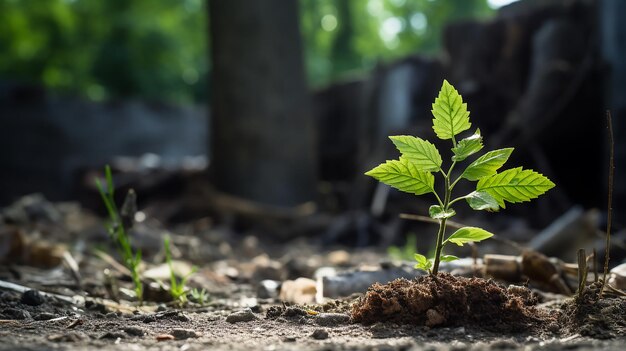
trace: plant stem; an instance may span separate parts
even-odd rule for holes
[[[432,272],[430,273],[434,276],[436,276],[438,272],[440,262],[440,258],[444,245],[444,239],[445,235],[446,223],[447,219],[443,218],[440,222],[439,230],[437,236],[436,247]],[[452,188],[450,182],[450,175],[453,168],[456,162],[453,162],[448,172],[445,176],[445,193],[443,207],[444,211],[447,211],[449,209],[451,193]]]

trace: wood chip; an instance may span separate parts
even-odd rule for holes
[[[160,334],[156,336],[156,340],[160,342],[161,341],[175,340],[174,339],[176,338],[172,335],[168,334]]]

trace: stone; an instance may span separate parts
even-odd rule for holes
[[[200,334],[196,332],[197,331],[190,329],[176,328],[172,330],[170,334],[174,336],[176,340],[182,340],[190,338],[196,338],[200,336]]]
[[[246,309],[232,313],[228,316],[227,315],[226,321],[230,323],[247,322],[252,321],[258,319],[251,310],[250,308],[246,308]]]
[[[20,301],[22,303],[31,306],[38,306],[44,303],[45,303],[45,297],[37,290],[26,290],[22,295]]]
[[[312,333],[311,337],[317,340],[323,340],[328,338],[329,336],[328,332],[326,330],[322,329],[317,329]]]
[[[336,326],[342,324],[348,323],[350,320],[350,316],[346,314],[342,313],[321,313],[315,317],[315,323],[321,326]]]
[[[139,327],[134,326],[130,326],[123,329],[127,334],[132,336],[136,336],[140,337],[145,335],[146,333],[144,329]]]
[[[31,319],[31,316],[29,312],[25,310],[14,308],[7,308],[2,311],[3,315],[11,319],[19,320],[30,319]]]
[[[444,317],[441,313],[434,309],[430,309],[426,311],[427,320],[425,324],[430,327],[436,326],[444,323],[445,322],[445,318]]]

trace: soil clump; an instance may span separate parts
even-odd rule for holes
[[[412,280],[398,279],[386,284],[374,284],[361,299],[354,304],[351,313],[354,321],[365,324],[373,324],[379,322],[393,322],[401,324],[424,325],[429,327],[450,326],[472,326],[491,331],[513,332],[530,331],[545,328],[553,328],[558,320],[558,315],[536,307],[537,299],[528,288],[513,286],[507,288],[493,281],[480,278],[469,278],[453,276],[447,273],[439,273],[436,277],[426,276]]]

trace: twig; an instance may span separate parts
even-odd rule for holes
[[[584,248],[580,248],[577,253],[578,273],[578,289],[577,294],[578,298],[582,299],[587,280],[587,275],[588,271],[587,264],[586,253]]]
[[[612,119],[610,111],[607,111],[607,121],[609,144],[609,150],[610,154],[609,159],[608,182],[607,228],[606,235],[606,239],[605,256],[603,278],[603,282],[600,291],[600,297],[607,282],[607,278],[610,255],[610,238],[612,219],[612,198],[613,192],[614,170],[614,139],[613,134]]]
[[[438,224],[439,224],[439,220],[438,219],[434,219],[430,217],[419,215],[402,213],[398,216],[401,217],[399,218],[431,223]],[[447,224],[447,226],[452,228],[459,229],[465,227],[465,225],[461,224],[460,223],[448,220],[446,224]]]
[[[405,219],[424,222],[430,223],[439,224],[439,220],[429,217],[420,215],[412,214],[401,213],[399,216],[400,218]],[[509,245],[522,252],[528,249],[521,245],[511,240],[500,237],[497,235],[495,235],[491,238],[502,243]],[[467,225],[461,223],[448,220],[446,224],[448,227],[458,229],[465,227],[467,227]]]
[[[593,249],[593,267],[594,279],[594,283],[597,283],[598,281],[597,261],[597,253],[595,247]]]

